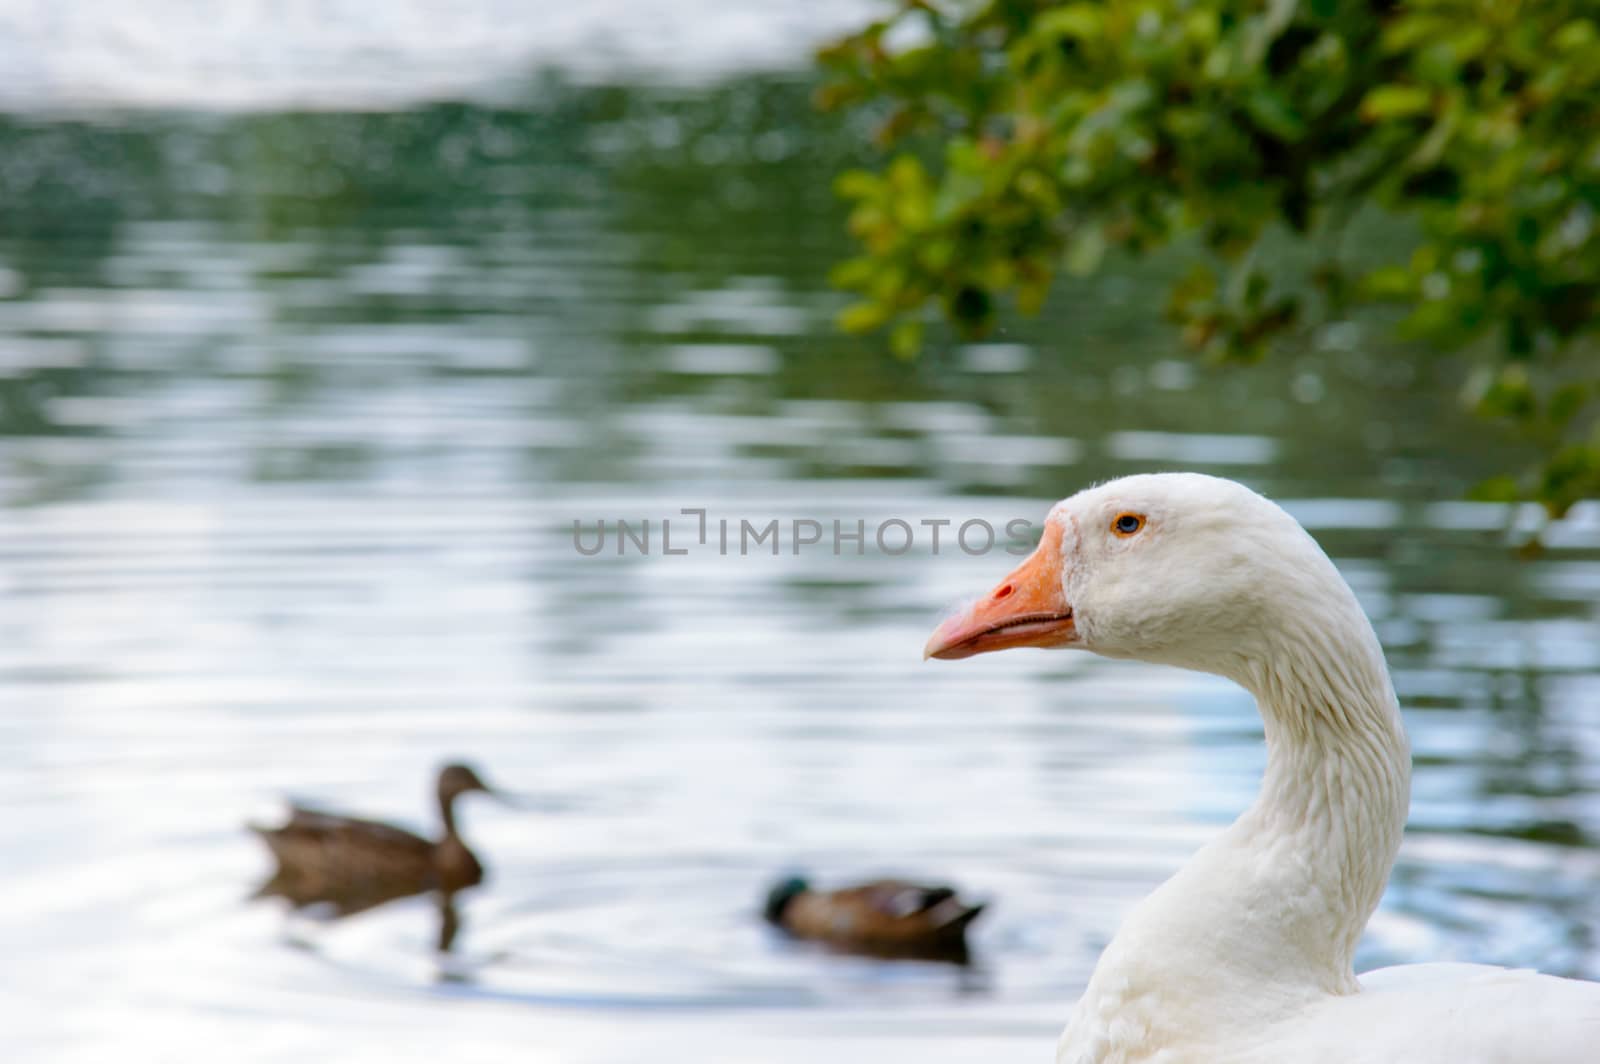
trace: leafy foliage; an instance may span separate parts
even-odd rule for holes
[[[1543,447],[1544,468],[1484,486],[1489,498],[1539,498],[1556,517],[1600,486],[1600,5],[1590,0],[1163,0],[1059,3],[1046,0],[990,0],[956,5],[900,0],[891,14],[824,50],[823,106],[880,110],[879,140],[895,154],[879,172],[851,171],[837,179],[864,253],[836,268],[834,281],[862,296],[841,317],[852,332],[887,328],[897,353],[914,355],[932,307],[969,335],[988,329],[1003,295],[1028,312],[1040,307],[1058,270],[1090,274],[1113,248],[1138,253],[1195,237],[1209,252],[1170,292],[1167,310],[1189,344],[1215,358],[1257,358],[1313,312],[1340,314],[1355,301],[1388,301],[1404,307],[1402,333],[1447,349],[1466,348],[1484,360],[1470,397],[1484,416],[1505,420]],[[1409,256],[1391,263],[1342,252],[1338,239],[1359,211],[1375,207],[1416,233]],[[1285,228],[1320,251],[1315,266],[1295,272],[1258,254],[1266,237]]]

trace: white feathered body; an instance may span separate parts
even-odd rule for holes
[[[1600,1059],[1600,985],[1522,970],[1454,963],[1402,965],[1363,974],[1354,993],[1298,993],[1258,977],[1241,979],[1221,971],[1211,980],[1201,975],[1184,985],[1148,964],[1142,975],[1123,970],[1118,955],[1109,949],[1060,1042],[1057,1064],[1593,1064]]]

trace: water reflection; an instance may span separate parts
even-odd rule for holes
[[[581,557],[571,547],[571,522],[707,508],[738,521],[1037,520],[1048,501],[1112,474],[1183,465],[1235,476],[1285,501],[1334,554],[1385,638],[1417,754],[1413,830],[1361,962],[1463,958],[1598,976],[1595,836],[1600,827],[1599,516],[1584,509],[1532,563],[1508,554],[1503,509],[1459,502],[1465,487],[1503,462],[1500,443],[1457,415],[1444,368],[1398,373],[1380,332],[1327,329],[1299,355],[1236,373],[1181,362],[1152,309],[1172,260],[1120,264],[1106,279],[1065,286],[1052,317],[904,365],[833,333],[823,272],[842,246],[828,179],[859,142],[806,108],[807,86],[756,78],[701,92],[551,85],[526,106],[443,104],[395,114],[130,115],[116,124],[0,118],[0,728],[8,969],[27,962],[15,1039],[36,1060],[199,1052],[225,1038],[241,1061],[308,1053],[361,1061],[401,1039],[418,1052],[614,1062],[677,1044],[693,1060],[990,1060],[1047,1048],[1116,917],[1250,799],[1263,756],[1249,699],[1221,681],[1058,654],[970,664],[958,675],[921,668],[917,650],[944,605],[1009,568],[1009,558],[948,552]],[[275,915],[237,903],[265,868],[237,825],[288,787],[349,808],[400,809],[447,748],[560,798],[559,813],[471,809],[470,831],[497,871],[457,946],[474,984],[435,983],[428,922],[402,902],[326,930],[312,955],[276,949]],[[966,994],[958,973],[787,949],[762,925],[757,899],[776,871],[801,865],[828,882],[932,871],[1002,902],[972,933],[988,969],[988,994]]]

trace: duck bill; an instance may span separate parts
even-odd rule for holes
[[[531,793],[494,788],[487,790],[488,795],[504,807],[521,812],[552,813],[566,812],[573,808],[572,804],[560,798]]]
[[[506,808],[519,811],[537,811],[541,808],[538,800],[534,796],[516,791],[510,791],[496,787],[492,788],[486,787],[483,792],[491,799]]]
[[[980,601],[946,619],[935,631],[924,648],[924,657],[951,660],[1014,647],[1058,647],[1073,644],[1077,638],[1072,609],[1062,590],[1061,548],[1062,530],[1055,522],[1048,522],[1038,549]]]

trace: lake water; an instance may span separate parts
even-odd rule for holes
[[[1250,800],[1263,757],[1251,700],[1222,680],[1071,655],[1030,653],[925,665],[919,648],[947,607],[992,585],[1016,560],[1002,552],[788,549],[790,522],[1039,521],[1051,501],[1113,474],[1185,467],[1239,478],[1288,504],[1339,561],[1384,637],[1417,755],[1411,831],[1361,963],[1470,958],[1600,978],[1600,511],[1581,507],[1534,561],[1513,556],[1515,514],[1461,498],[1506,460],[1506,443],[1456,410],[1451,367],[1408,359],[1375,323],[1330,326],[1263,367],[1214,371],[1187,361],[1159,319],[1163,280],[1185,266],[1181,252],[1060,287],[1049,314],[977,345],[944,340],[911,365],[833,331],[826,267],[847,250],[828,178],[857,154],[860,130],[810,113],[801,76],[739,72],[621,88],[593,75],[501,78],[490,95],[375,112],[322,86],[324,107],[290,112],[259,93],[243,111],[207,105],[65,114],[45,99],[63,81],[14,75],[0,136],[0,951],[8,1061],[726,1061],[1043,1060],[1117,918]],[[243,822],[274,817],[285,794],[428,826],[432,768],[458,756],[529,799],[525,809],[473,804],[465,822],[493,877],[468,903],[460,953],[441,971],[421,902],[292,933],[274,907],[244,902],[267,864]],[[828,883],[889,871],[951,880],[994,905],[976,927],[974,969],[841,958],[778,940],[757,919],[766,882],[797,867]],[[572,531],[622,519],[653,522],[652,553],[581,555]],[[783,553],[717,551],[716,521],[783,527]],[[706,509],[712,535],[700,546],[683,508]],[[661,519],[688,554],[660,553]]]

